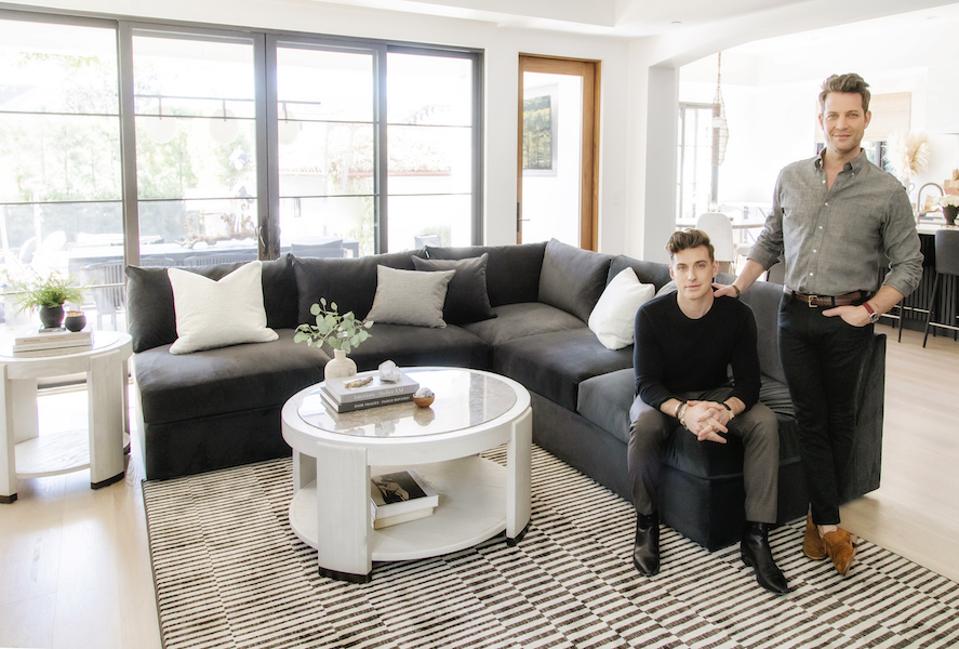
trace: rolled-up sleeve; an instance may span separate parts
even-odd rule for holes
[[[892,287],[905,296],[913,292],[921,281],[923,256],[920,251],[920,241],[916,228],[911,204],[904,189],[898,188],[890,197],[883,225],[882,239],[884,252],[889,261],[890,272],[886,275],[883,284]]]
[[[765,222],[763,229],[747,257],[761,264],[767,270],[778,261],[783,252],[783,234],[782,219],[783,215],[781,203],[782,172],[780,172],[774,188],[772,209]]]

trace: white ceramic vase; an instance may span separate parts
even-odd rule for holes
[[[343,350],[334,349],[334,358],[328,362],[324,369],[324,374],[325,378],[343,378],[352,376],[357,373],[357,368],[355,362],[347,356]]]

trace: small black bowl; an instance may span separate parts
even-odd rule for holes
[[[64,323],[66,329],[72,332],[78,332],[83,330],[88,322],[84,313],[78,313],[80,314],[66,316]]]

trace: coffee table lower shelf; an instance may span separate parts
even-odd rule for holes
[[[439,493],[439,505],[431,516],[378,530],[370,529],[370,542],[373,561],[395,561],[417,559],[441,555],[473,546],[506,530],[506,468],[488,459],[475,456],[444,462],[412,466]],[[319,541],[316,504],[317,492],[315,482],[311,482],[296,492],[289,508],[290,523],[295,534],[307,545],[317,549]],[[370,467],[371,475],[404,469],[409,467]]]

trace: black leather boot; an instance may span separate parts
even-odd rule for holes
[[[648,515],[638,514],[636,531],[633,552],[633,564],[639,572],[647,576],[652,576],[658,573],[660,565],[659,540],[659,522],[658,515],[654,512]]]
[[[768,541],[768,531],[770,526],[765,523],[747,522],[744,527],[741,542],[741,558],[746,565],[754,568],[757,581],[763,588],[776,594],[784,594],[789,592],[787,580],[774,561]]]

